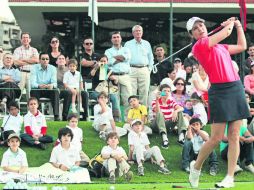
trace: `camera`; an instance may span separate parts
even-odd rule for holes
[[[159,94],[162,96],[166,96],[166,92],[163,91]]]

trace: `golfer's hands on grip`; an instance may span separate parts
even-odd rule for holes
[[[230,24],[231,24],[235,26],[237,26],[241,25],[241,24],[237,17],[232,17],[230,18],[225,21],[221,23],[221,26],[225,27],[226,26]]]

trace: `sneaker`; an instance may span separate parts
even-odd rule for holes
[[[78,113],[78,112],[75,106],[72,106],[72,112],[74,113]]]
[[[188,167],[182,169],[187,173],[190,173],[190,168]]]
[[[162,142],[162,148],[164,149],[168,149],[169,145],[169,144],[168,140],[166,140]]]
[[[184,146],[184,140],[177,140],[177,142],[180,146]]]
[[[201,172],[199,169],[199,171],[194,168],[195,162],[197,161],[192,161],[190,164],[190,168],[189,181],[192,188],[198,188],[199,182],[199,177]]]
[[[99,136],[100,139],[105,140],[106,140],[106,132],[104,131],[100,131]]]
[[[227,176],[220,182],[215,184],[215,187],[218,188],[230,188],[234,187],[234,181],[233,177]]]
[[[254,174],[254,166],[251,164],[250,164],[246,166],[245,167],[246,170],[252,172],[250,173]]]
[[[132,178],[133,176],[133,172],[132,171],[128,171],[128,172],[124,174],[124,176],[125,180],[129,182]]]
[[[212,165],[210,168],[210,175],[215,176],[216,176],[218,172],[218,168],[217,165]]]
[[[80,112],[84,112],[84,110],[81,104],[80,106]]]
[[[243,171],[243,169],[238,165],[237,164],[234,171],[234,175],[235,175]]]
[[[145,167],[141,166],[139,167],[138,168],[138,175],[140,176],[144,176],[144,168]]]
[[[160,167],[158,171],[159,173],[166,174],[166,175],[171,174],[171,170],[170,172],[166,167]]]
[[[44,143],[41,143],[37,144],[38,148],[43,149],[41,150],[46,150],[46,145]]]
[[[184,141],[185,137],[183,132],[181,132],[179,136],[179,140],[178,138],[179,141]]]
[[[7,98],[5,96],[2,100],[1,104],[5,105],[7,102]]]
[[[114,184],[115,182],[115,175],[113,174],[112,173],[109,177],[109,183]]]

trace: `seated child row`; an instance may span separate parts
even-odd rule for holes
[[[139,119],[130,120],[128,140],[130,149],[129,153],[129,157],[122,155],[120,161],[121,161],[125,158],[131,160],[136,160],[138,164],[138,175],[144,175],[143,161],[150,159],[154,160],[160,167],[158,171],[165,174],[169,174],[170,172],[165,165],[165,161],[161,154],[160,149],[156,146],[149,149],[149,141],[145,130],[143,131],[144,122]],[[25,130],[26,134],[21,134],[21,138],[30,145],[45,149],[45,142],[53,142],[53,138],[45,134],[47,128],[45,118],[38,110],[38,101],[34,98],[30,98],[28,102],[29,113],[24,118],[31,122],[25,122]],[[195,157],[203,143],[207,140],[208,136],[202,129],[201,131],[202,123],[198,118],[191,118],[187,133],[187,139],[185,144],[188,145],[187,153],[192,154],[186,157],[186,148],[183,149],[183,158],[182,167],[187,173],[190,161],[195,158]],[[77,127],[78,121],[78,116],[71,114],[68,119],[69,121],[69,128],[74,137],[71,138],[72,146],[79,150],[79,161],[87,162],[89,159],[83,151],[82,153],[82,145],[83,133],[81,129]],[[107,105],[107,94],[101,93],[98,98],[98,105],[102,105],[100,109],[98,109],[98,114],[103,114],[103,109],[110,109]],[[212,155],[212,159],[210,163],[210,175],[216,175],[217,171],[217,159],[216,155]],[[111,183],[115,181],[115,174],[114,170],[115,166],[109,167],[106,166],[112,162],[104,163],[105,167],[109,169]],[[13,106],[9,106],[10,114],[3,123],[4,127],[12,115],[15,115],[15,110],[18,114],[18,107]],[[127,169],[129,167],[124,167],[123,171],[119,173],[124,175],[129,180],[133,174]],[[115,128],[111,127],[109,132],[106,138],[108,145],[111,140],[110,132],[118,132]],[[69,170],[71,165],[66,166],[65,162],[62,164],[55,165],[64,170]],[[129,102],[138,101],[136,97],[133,96],[129,98]],[[114,138],[117,138],[116,146],[119,142],[119,137],[115,134]],[[188,140],[191,140],[192,144],[192,149],[189,145]],[[107,159],[112,157],[107,157],[107,153],[102,158]],[[37,125],[43,126],[38,129],[38,127],[33,128],[32,126],[39,126]],[[8,139],[8,135],[2,135],[7,139]],[[52,155],[55,149],[57,152],[56,146],[52,152]],[[105,148],[106,152],[111,148]],[[101,125],[106,128],[107,124]],[[114,157],[116,161],[119,156]],[[115,154],[111,146],[113,153],[111,156]],[[40,120],[36,121],[37,116]],[[191,136],[190,131],[193,133]],[[36,131],[41,133],[35,133]],[[61,147],[61,144],[57,147]],[[177,110],[177,105],[175,107]],[[192,138],[192,136],[197,138]],[[103,154],[103,149],[101,153]]]
[[[132,129],[129,133],[128,137],[129,153],[128,157],[123,148],[119,146],[119,138],[116,132],[111,132],[106,136],[107,146],[104,146],[101,151],[101,155],[104,160],[103,165],[106,169],[109,175],[109,182],[114,184],[116,175],[120,176],[124,176],[127,181],[131,180],[133,174],[130,170],[130,166],[127,161],[136,160],[138,167],[138,175],[143,176],[144,172],[143,161],[150,160],[159,165],[158,173],[167,174],[171,173],[167,168],[165,164],[165,160],[162,155],[160,150],[157,146],[149,147],[150,143],[147,135],[144,131],[142,125],[142,120],[136,119],[131,124]],[[69,127],[61,128],[58,133],[58,138],[60,143],[53,148],[49,162],[55,167],[64,171],[70,171],[72,167],[76,167],[80,165],[82,161],[82,156],[86,157],[83,161],[89,162],[89,158],[74,145],[75,139],[75,134],[77,138],[78,133],[74,133],[73,131],[79,131],[77,126],[78,120],[77,115],[73,114],[69,116]],[[205,131],[201,130],[201,121],[197,118],[192,118],[187,133],[187,139],[185,142],[182,154],[182,166],[185,171],[188,172],[189,164],[197,155],[203,143],[208,139],[208,135]],[[1,166],[5,171],[12,172],[22,173],[26,172],[28,165],[25,152],[19,148],[21,139],[18,134],[13,133],[8,136],[7,140],[9,148],[3,155]],[[216,176],[218,160],[214,151],[210,156],[210,174]],[[245,161],[251,164],[254,161],[249,159]],[[79,139],[79,143],[81,144],[81,139]],[[224,148],[222,152],[225,152]]]

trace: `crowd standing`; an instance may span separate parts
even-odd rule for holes
[[[13,54],[5,53],[0,47],[0,97],[2,106],[7,106],[9,114],[4,117],[2,126],[0,144],[9,146],[2,159],[1,166],[5,171],[20,173],[25,172],[28,166],[25,152],[19,148],[21,142],[40,149],[46,150],[46,143],[53,143],[53,137],[47,134],[47,123],[45,117],[40,110],[40,98],[49,98],[53,108],[54,120],[70,121],[66,127],[59,130],[58,139],[53,150],[49,161],[55,167],[67,172],[74,167],[85,166],[91,160],[82,149],[83,133],[82,128],[78,128],[79,112],[83,120],[88,120],[89,100],[95,100],[96,103],[93,108],[94,120],[92,124],[100,139],[106,141],[107,145],[102,148],[101,155],[110,183],[115,183],[117,176],[124,176],[128,182],[134,176],[130,169],[130,165],[133,161],[137,163],[138,175],[145,175],[143,163],[148,160],[158,165],[158,172],[165,174],[171,173],[158,145],[150,146],[149,136],[159,133],[162,141],[160,146],[167,150],[170,146],[169,141],[170,135],[177,135],[177,142],[182,148],[182,170],[192,175],[190,179],[192,186],[197,187],[200,170],[194,169],[195,160],[203,154],[202,148],[205,143],[211,141],[209,135],[203,128],[208,122],[215,123],[209,116],[210,112],[208,93],[211,86],[216,80],[196,51],[193,52],[196,58],[191,54],[182,62],[181,58],[175,57],[173,63],[170,63],[165,54],[166,50],[162,44],[155,45],[154,52],[149,42],[143,39],[143,28],[139,24],[132,27],[133,39],[123,44],[120,32],[111,33],[112,48],[106,49],[103,55],[93,52],[94,41],[89,37],[85,38],[83,42],[84,51],[80,61],[67,57],[58,37],[52,37],[45,52],[38,53],[37,49],[30,45],[31,37],[27,32],[21,34],[21,46],[15,49]],[[237,139],[240,138],[240,155],[236,167],[230,170],[234,173],[242,171],[240,161],[245,160],[243,167],[254,174],[253,162],[254,122],[249,117],[249,121],[242,122]],[[248,48],[249,56],[245,62],[245,76],[244,81],[246,102],[248,103],[254,99],[254,45],[250,44]],[[228,160],[227,156],[231,139],[228,133],[231,122],[223,131],[224,136],[221,140],[220,151],[222,159]],[[218,159],[215,151],[212,147],[209,153],[210,174],[214,176],[218,173]],[[20,114],[19,106],[15,100],[20,97],[25,87],[28,111],[24,118]],[[120,137],[128,134],[129,154],[119,145]],[[194,32],[197,23],[204,24],[204,20],[198,18],[186,29]],[[233,184],[231,176],[227,176],[219,185],[224,186],[228,185],[225,179],[230,181],[230,185]],[[122,117],[126,121],[123,127],[117,127],[115,121],[121,121]],[[60,99],[63,99],[63,110],[60,118],[59,105]],[[11,155],[15,153],[20,155],[17,160]],[[236,28],[240,28],[240,23],[235,21]],[[253,108],[249,107],[249,112],[254,115]],[[92,88],[87,92],[89,82]],[[14,171],[10,166],[18,166]],[[125,109],[121,113],[121,106]],[[21,130],[24,125],[24,132]]]

